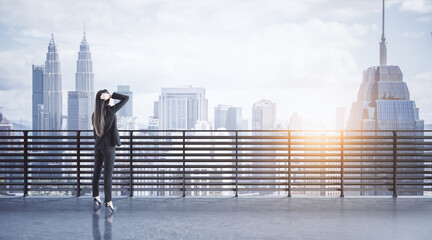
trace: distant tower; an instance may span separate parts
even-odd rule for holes
[[[76,91],[81,91],[90,93],[92,97],[94,93],[94,82],[93,63],[91,58],[91,54],[88,43],[86,39],[86,34],[84,31],[82,42],[81,40],[80,49],[78,53],[77,70],[75,75],[76,79]]]
[[[56,44],[55,43],[53,33],[48,47],[48,51],[46,57],[43,79],[43,106],[44,115],[43,120],[44,124],[43,129],[48,130],[61,130],[62,103],[62,78],[60,66],[59,55]]]
[[[276,128],[276,103],[274,103],[269,100],[261,100],[253,105],[252,112],[252,129],[255,130],[271,130]]]
[[[216,130],[221,128],[225,128],[226,130],[226,126],[228,111],[231,106],[229,105],[225,105],[219,104],[218,106],[214,108],[214,129]]]
[[[229,105],[224,105],[220,104],[215,108],[214,115],[214,126],[215,130],[219,129],[234,130],[242,130],[243,128],[247,128],[247,126],[244,126],[244,121],[242,118],[242,108],[238,107],[233,107]]]
[[[43,128],[43,86],[44,66],[42,65],[40,66],[32,65],[32,130],[42,130]]]
[[[118,86],[117,87],[117,91],[118,93],[123,94],[129,96],[129,103],[122,108],[121,108],[117,114],[119,118],[122,117],[133,117],[133,93],[130,89],[130,86],[128,85],[120,85]]]
[[[117,92],[121,94],[123,94],[129,96],[129,100],[128,104],[127,104],[119,110],[117,114],[118,124],[118,128],[124,130],[130,130],[137,129],[136,119],[133,115],[133,93],[130,89],[130,85],[119,85],[117,88]],[[115,100],[116,103],[120,101],[116,100]]]
[[[77,68],[75,76],[75,91],[68,92],[68,129],[73,130],[82,130],[91,129],[91,118],[94,108],[94,80],[93,65],[91,57],[91,53],[89,49],[89,45],[86,39],[86,35],[84,30],[82,42],[81,40],[80,49],[78,53]]]
[[[229,130],[242,130],[243,126],[242,112],[242,108],[238,107],[230,107],[229,109],[228,107],[226,122],[226,129]]]

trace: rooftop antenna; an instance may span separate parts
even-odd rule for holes
[[[382,11],[382,33],[380,45],[380,66],[386,66],[387,64],[387,48],[386,44],[387,44],[385,37],[384,30],[385,32],[385,0],[383,0]]]
[[[383,4],[382,15],[382,39],[386,40],[385,39],[384,33],[385,31],[385,0],[383,0]]]

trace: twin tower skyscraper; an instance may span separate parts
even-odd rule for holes
[[[75,75],[75,91],[68,91],[68,118],[64,117],[62,109],[63,102],[62,89],[62,77],[58,50],[54,38],[53,33],[48,48],[45,64],[40,66],[32,65],[32,72],[33,91],[32,102],[32,128],[35,130],[62,130],[66,129],[75,130],[91,129],[91,116],[94,106],[94,81],[93,64],[85,32],[85,30],[78,54],[77,67]]]

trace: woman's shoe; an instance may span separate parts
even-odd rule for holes
[[[95,198],[94,199],[94,203],[95,203],[97,207],[101,207],[102,203],[101,201]]]
[[[116,206],[110,205],[106,203],[105,205],[109,210],[111,213],[115,213],[117,208]]]

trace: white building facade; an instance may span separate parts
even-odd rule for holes
[[[207,121],[208,119],[207,111],[208,107],[207,99],[205,97],[205,88],[197,88],[189,87],[187,88],[162,88],[158,106],[159,106],[159,130],[166,130],[193,129],[198,121]]]

